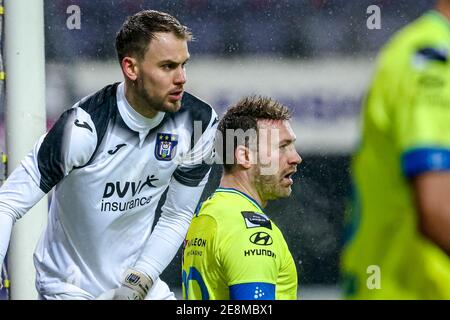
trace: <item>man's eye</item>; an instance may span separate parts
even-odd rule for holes
[[[285,150],[290,148],[294,146],[293,142],[288,142],[290,143],[285,143],[281,145],[280,144],[280,149]]]

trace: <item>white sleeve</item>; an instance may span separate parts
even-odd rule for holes
[[[214,154],[214,139],[218,120],[216,113],[212,111],[211,117],[205,130],[196,142],[188,154],[180,164],[174,173],[170,184],[165,203],[162,208],[161,216],[156,225],[151,235],[147,241],[138,260],[134,266],[136,269],[145,273],[154,281],[160,275],[175,256],[185,237],[191,221],[192,217],[208,179]]]
[[[13,219],[8,215],[6,215],[0,214],[0,270],[2,269],[3,263],[8,247],[12,229],[13,223]]]
[[[25,170],[21,165],[18,168],[14,170],[0,189],[0,266],[1,266],[8,247],[13,224],[19,219],[45,195],[44,193]]]
[[[173,259],[182,243],[189,227],[192,217],[200,198],[209,176],[209,171],[201,182],[196,186],[187,186],[172,178],[172,179],[162,211],[161,216],[156,225],[150,237],[147,241],[137,262],[134,267],[138,270],[142,271],[148,275],[154,282]]]
[[[49,132],[41,137],[34,146],[33,150],[29,153],[21,163],[11,174],[0,189],[0,258],[2,262],[9,244],[12,225],[19,219],[74,168],[86,164],[90,159],[96,148],[97,138],[94,125],[88,114],[80,108],[73,108],[64,112]]]
[[[90,159],[94,152],[97,145],[97,135],[94,124],[89,115],[82,108],[74,107],[64,112],[48,133],[41,137],[31,153],[22,161],[22,164],[41,190],[47,193],[60,181],[75,168],[85,165]]]

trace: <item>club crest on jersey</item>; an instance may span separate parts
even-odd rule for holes
[[[178,135],[174,134],[162,133],[157,133],[157,139],[155,147],[155,156],[157,160],[164,161],[169,161],[173,159],[176,153],[176,147],[178,143]]]

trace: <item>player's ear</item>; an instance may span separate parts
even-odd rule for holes
[[[134,81],[136,80],[139,74],[138,62],[137,59],[130,57],[124,57],[121,62],[121,66],[123,73],[129,80]]]
[[[247,169],[251,168],[252,164],[253,164],[252,159],[253,161],[253,155],[250,149],[247,147],[243,145],[238,145],[235,151],[235,155],[236,163]]]

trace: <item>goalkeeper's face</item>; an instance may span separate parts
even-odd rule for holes
[[[258,154],[258,162],[253,168],[253,182],[259,195],[263,201],[267,201],[287,197],[291,194],[293,182],[292,176],[297,170],[297,166],[302,160],[295,147],[295,143],[296,137],[288,121],[274,120],[263,120],[258,122],[258,143],[259,147]]]
[[[187,44],[187,40],[177,38],[173,33],[169,33],[158,32],[150,42],[144,57],[139,59],[128,57],[126,61],[124,69],[127,76],[131,81],[131,103],[139,112],[145,116],[154,116],[155,112],[177,112],[180,108],[186,80],[186,73],[185,66],[189,58],[189,54]]]

